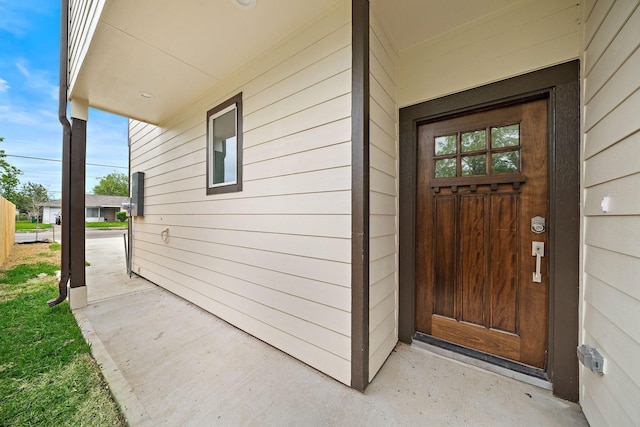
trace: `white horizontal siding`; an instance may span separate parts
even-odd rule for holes
[[[584,85],[583,127],[584,131],[584,251],[584,275],[581,304],[581,343],[595,347],[605,358],[605,373],[601,376],[581,368],[580,400],[584,413],[592,426],[634,425],[640,417],[640,371],[637,366],[637,355],[640,350],[640,290],[637,280],[640,274],[640,202],[637,195],[640,190],[640,165],[638,161],[640,141],[640,123],[637,118],[640,107],[640,1],[591,0],[585,7],[584,59],[583,63]],[[601,202],[604,197],[609,197],[609,209],[606,213],[601,211]]]
[[[178,199],[173,195],[162,199],[162,195],[145,195],[145,214],[161,214],[166,213],[188,215],[195,213],[207,215],[224,214],[247,215],[271,215],[275,214],[292,215],[350,215],[350,208],[347,204],[352,198],[349,190],[338,192],[284,195],[265,197],[257,197],[253,200],[247,197],[221,198],[217,199],[215,205],[206,200],[185,201],[184,199]],[[195,199],[199,196],[193,191],[186,195]],[[152,201],[158,197],[162,203],[147,203],[148,199]],[[170,211],[166,210],[166,205],[173,205]],[[174,203],[177,199],[178,203]]]
[[[369,380],[372,380],[397,343],[398,331],[397,323],[398,307],[397,256],[398,251],[397,218],[398,205],[397,198],[398,179],[397,168],[397,113],[396,92],[397,80],[396,65],[398,61],[397,55],[375,15],[371,12],[370,17],[370,186],[370,237],[369,344]]]
[[[605,51],[609,49],[609,45],[621,29],[626,20],[630,17],[637,5],[633,0],[623,0],[619,1],[604,1],[601,8],[597,6],[599,12],[593,14],[588,20],[585,33],[593,33],[593,37],[585,44],[585,70],[588,75],[595,63],[600,60]],[[592,24],[596,22],[599,24],[596,29]],[[633,21],[628,24],[633,25]]]
[[[327,145],[350,141],[351,122],[349,117],[333,122],[327,123],[322,126],[309,128],[297,133],[272,141],[252,146],[250,150],[246,150],[243,160],[245,164],[253,164],[262,161],[266,161],[322,148]],[[321,143],[325,140],[325,144]]]
[[[134,122],[130,124],[132,171],[145,171],[145,218],[136,218],[134,237],[134,271],[344,383],[350,384],[351,284],[351,176],[350,11],[348,2],[341,2],[335,8],[221,83],[165,122],[156,127]],[[206,196],[206,111],[239,92],[243,93],[243,192]],[[168,241],[161,240],[163,230],[168,230]]]
[[[585,160],[585,186],[590,187],[616,180],[621,177],[633,175],[640,172],[640,165],[637,160],[640,155],[640,134],[636,133],[609,147],[607,150]],[[615,164],[615,168],[610,166]]]
[[[243,231],[206,227],[180,226],[167,227],[162,224],[151,226],[140,224],[136,230],[138,234],[149,233],[155,236],[160,234],[163,230],[169,229],[171,237],[187,240],[194,243],[201,242],[215,242],[222,245],[254,249],[299,256],[321,260],[327,260],[337,262],[341,262],[350,255],[350,239],[341,239],[330,237],[325,237],[262,232],[258,234],[252,231]]]
[[[589,81],[589,88],[596,86],[590,83],[596,80],[608,80],[604,86],[599,92],[591,95],[588,101],[588,106],[589,113],[587,114],[588,122],[585,123],[585,130],[589,131],[620,103],[622,93],[625,96],[632,92],[636,89],[640,88],[640,73],[637,72],[640,68],[640,51],[636,50],[630,56],[617,70],[613,76],[609,75],[607,71],[603,66],[592,70]],[[640,13],[636,13],[636,17],[637,23],[633,24],[640,27]],[[636,38],[640,36],[640,30],[636,30]],[[628,38],[624,40],[628,43]]]
[[[594,59],[587,75],[585,75],[588,83],[585,86],[585,103],[589,105],[593,96],[602,89],[606,82],[617,73],[619,68],[625,61],[637,48],[638,30],[640,23],[640,18],[636,10],[629,18],[629,22],[619,30],[620,31],[611,42],[610,47],[598,55],[590,53],[587,49],[585,56],[597,57],[597,61]],[[592,23],[593,16],[587,20],[586,28],[592,28]]]
[[[637,114],[640,109],[640,91],[636,91],[623,101],[614,109],[608,113],[605,117],[586,133],[584,156],[588,159],[615,144],[621,142],[626,138],[637,132]],[[588,107],[585,116],[585,122],[588,116]]]
[[[72,91],[82,64],[84,60],[98,23],[100,15],[105,4],[105,0],[69,0],[69,41],[68,52],[69,56],[68,60],[69,68],[69,93],[73,92]]]
[[[143,276],[156,283],[164,283],[163,287],[176,294],[190,301],[197,301],[198,305],[243,330],[257,337],[269,337],[269,344],[286,352],[323,372],[329,372],[337,378],[346,378],[350,376],[350,365],[343,363],[344,358],[319,346],[315,343],[332,342],[344,349],[349,341],[337,334],[324,334],[312,343],[299,336],[301,332],[305,334],[327,332],[305,321],[296,319],[289,314],[274,310],[236,294],[224,292],[217,292],[213,295],[214,287],[205,282],[183,275],[157,264],[157,260],[150,262],[141,257],[139,267]],[[288,330],[296,329],[296,334],[292,335]],[[283,327],[290,324],[291,328]]]
[[[398,104],[402,107],[442,96],[571,60],[579,57],[581,50],[580,2],[569,0],[522,0],[490,16],[461,27],[418,45],[400,52],[400,85],[398,89]]]
[[[176,226],[192,227],[196,224],[204,224],[203,228],[209,228],[207,221],[211,222],[216,228],[227,230],[249,231],[271,233],[310,236],[314,233],[321,233],[320,237],[350,238],[349,232],[351,219],[349,215],[253,215],[247,216],[232,214],[223,214],[205,215],[197,213],[179,215],[173,214],[156,215],[146,214],[144,225],[163,225],[164,221]]]
[[[344,168],[350,166],[350,143],[344,142],[332,145],[273,159],[268,159],[248,165],[244,168],[244,178],[245,182],[281,176],[300,174],[309,171],[311,166],[313,171]]]
[[[199,291],[207,295],[230,294],[266,306],[260,309],[267,311],[276,310],[282,312],[284,320],[288,314],[294,317],[290,322],[299,321],[314,329],[312,333],[308,330],[305,334],[311,342],[317,337],[325,337],[322,343],[315,342],[343,357],[348,357],[348,351],[340,343],[349,340],[350,324],[350,315],[348,311],[337,311],[333,308],[336,304],[332,299],[329,292],[319,298],[328,304],[319,304],[317,300],[301,297],[298,286],[288,286],[265,280],[255,267],[219,259],[212,260],[205,255],[180,250],[155,243],[143,244],[145,236],[154,240],[153,236],[143,235],[137,252],[142,266],[144,258],[152,263],[159,258],[163,261],[161,266],[167,273],[171,270],[200,283]],[[284,330],[293,335],[297,334],[295,326],[287,324],[286,319],[283,324],[277,325],[279,329]],[[333,292],[333,298],[340,297],[342,289],[338,287],[325,287]],[[236,273],[237,277],[221,273],[225,268]],[[320,293],[309,291],[305,295],[313,296]],[[173,240],[181,238],[172,236]],[[247,309],[240,306],[240,310]]]

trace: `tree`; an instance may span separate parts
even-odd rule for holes
[[[6,199],[17,205],[19,195],[17,190],[19,182],[18,176],[22,173],[20,170],[5,160],[6,155],[4,150],[0,150],[0,195]],[[0,143],[5,139],[0,137]]]
[[[28,182],[23,185],[19,195],[19,199],[20,207],[36,218],[36,232],[35,239],[38,240],[38,229],[39,219],[43,205],[45,202],[49,201],[49,192],[45,186],[31,182]]]
[[[101,178],[100,183],[93,188],[94,194],[99,195],[122,196],[129,196],[128,177],[125,173],[115,172],[109,174],[105,177]]]

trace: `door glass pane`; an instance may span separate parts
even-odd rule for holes
[[[457,150],[456,143],[456,135],[450,135],[446,136],[435,137],[435,155],[437,156],[451,154],[455,154]]]
[[[456,175],[456,158],[450,158],[448,159],[435,160],[435,178],[453,177],[457,176]]]
[[[486,133],[484,129],[479,131],[470,132],[466,133],[462,133],[461,138],[461,151],[464,152],[483,150],[486,148]]]
[[[519,151],[508,151],[510,152],[494,153],[492,155],[492,173],[502,173],[517,172],[520,170],[519,157]]]
[[[475,175],[482,175],[486,174],[486,156],[484,153],[483,155],[471,156],[463,156],[461,160],[462,172],[462,176]]]
[[[491,127],[491,144],[492,148],[498,148],[514,146],[519,146],[519,124],[512,125],[499,127]]]

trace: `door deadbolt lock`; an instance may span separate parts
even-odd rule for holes
[[[546,219],[540,216],[536,216],[536,217],[531,218],[531,231],[534,233],[539,234],[543,233],[546,229],[545,220]]]

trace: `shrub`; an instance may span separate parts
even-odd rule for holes
[[[127,214],[125,211],[121,211],[116,213],[116,217],[119,222],[125,222],[127,219]]]

